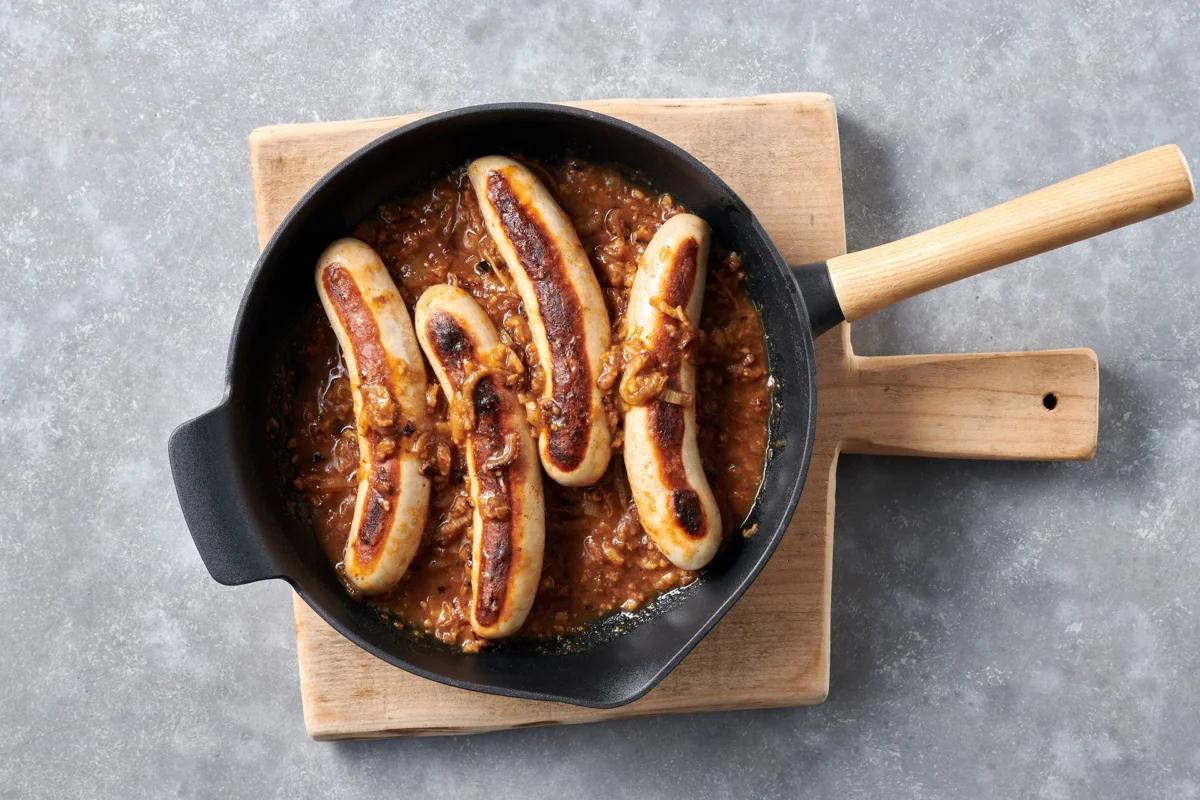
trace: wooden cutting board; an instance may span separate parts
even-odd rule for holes
[[[467,733],[554,723],[574,723],[666,712],[800,705],[822,702],[828,692],[834,484],[838,456],[842,452],[998,459],[1088,459],[1096,450],[1099,369],[1094,352],[1085,349],[1024,353],[859,357],[851,351],[849,325],[843,325],[818,340],[820,398],[815,450],[808,482],[787,535],[760,578],[719,625],[660,686],[636,703],[608,711],[471,693],[418,678],[374,658],[342,638],[298,599],[294,600],[301,693],[307,730],[316,739],[331,739]],[[829,258],[845,251],[840,151],[834,102],[823,94],[784,94],[737,99],[596,101],[576,104],[623,118],[666,137],[690,151],[728,181],[756,213],[790,264]],[[298,198],[332,165],[376,137],[421,115],[368,120],[275,126],[254,130],[249,141],[259,237],[264,244]]]

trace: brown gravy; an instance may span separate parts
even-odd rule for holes
[[[614,611],[633,611],[663,593],[693,582],[698,574],[672,567],[643,532],[630,493],[620,453],[616,451],[606,475],[592,487],[571,490],[544,477],[546,504],[546,548],[540,591],[519,638],[548,639],[571,633]],[[720,505],[727,537],[733,536],[753,502],[763,473],[770,399],[763,330],[758,313],[743,290],[740,258],[715,246],[709,260],[698,351],[697,407],[701,456]],[[525,362],[527,375],[535,360],[519,297],[509,286],[504,264],[487,232],[464,168],[458,169],[415,198],[382,204],[353,234],[378,250],[410,309],[428,286],[452,281],[472,294],[494,321],[503,339]],[[339,563],[353,515],[358,457],[350,389],[332,329],[315,301],[287,369],[277,415],[286,432],[289,469],[314,531],[333,564]],[[612,319],[615,345],[640,253],[664,220],[686,210],[669,195],[655,193],[614,168],[571,159],[557,165],[530,162],[573,221],[595,269]],[[435,475],[430,513],[421,547],[409,571],[393,591],[368,601],[409,627],[474,652],[484,643],[473,634],[468,621],[471,508],[466,495],[464,457],[447,437],[445,475]],[[614,387],[605,398],[616,444],[620,444],[620,402]],[[445,397],[438,397],[433,419],[447,418]]]

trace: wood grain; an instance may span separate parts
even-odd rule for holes
[[[826,401],[821,421],[836,424],[844,416],[842,452],[869,454],[910,454],[959,458],[1060,460],[1092,458],[1096,450],[1099,388],[1097,357],[1089,348],[1028,353],[996,353],[848,358],[844,371],[831,370],[821,377],[822,399]]]
[[[829,689],[829,638],[834,476],[840,451],[1016,458],[1077,458],[1091,455],[1096,431],[1096,361],[1089,350],[986,356],[919,356],[864,358],[853,355],[846,324],[816,342],[822,387],[815,451],[807,485],[787,535],[761,576],[725,619],[661,685],[638,702],[614,710],[595,710],[473,693],[440,685],[391,667],[347,642],[297,599],[295,613],[301,691],[307,728],[316,739],[330,739],[467,733],[533,725],[574,723],[655,713],[805,704],[823,701]],[[786,258],[794,264],[821,260],[844,252],[840,159],[835,108],[827,95],[793,94],[740,99],[664,101],[635,100],[597,101],[580,105],[627,119],[671,139],[713,167],[756,212]],[[323,173],[351,151],[415,116],[353,122],[278,126],[254,131],[250,143],[260,240],[265,242],[296,200]],[[1057,391],[1061,404],[1051,413],[1040,404],[1046,391]]]
[[[828,265],[834,288],[846,319],[851,322],[924,291],[1185,206],[1194,199],[1194,188],[1188,167],[1177,145],[1165,145],[1112,163],[963,218],[894,242],[831,259]]]

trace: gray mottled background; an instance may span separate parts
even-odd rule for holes
[[[455,796],[817,796],[1193,798],[1200,794],[1200,516],[1197,211],[1190,209],[910,301],[857,328],[856,347],[866,354],[1094,346],[1103,365],[1100,450],[1094,463],[1052,465],[847,458],[839,469],[831,697],[821,708],[685,716],[438,740],[321,744],[308,741],[301,721],[287,587],[273,584],[223,590],[206,577],[177,510],[164,452],[169,430],[219,399],[228,330],[256,252],[245,135],[263,123],[354,118],[504,99],[735,95],[798,90],[830,91],[841,111],[850,246],[874,245],[1149,146],[1175,140],[1200,164],[1200,20],[1196,3],[975,2],[927,4],[694,2],[687,11],[649,3],[511,4],[502,9],[432,3],[124,4],[0,0],[0,462],[6,476],[0,508],[0,796]]]

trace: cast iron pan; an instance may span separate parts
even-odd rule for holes
[[[168,442],[172,472],[184,516],[207,569],[220,584],[234,585],[273,578],[285,579],[316,612],[348,639],[385,661],[423,677],[466,689],[607,708],[631,702],[656,685],[710,630],[755,579],[783,537],[804,483],[814,435],[816,385],[813,338],[843,320],[854,320],[921,291],[1184,205],[1192,199],[1191,183],[1179,149],[1169,145],[1124,160],[993,209],[892,244],[798,268],[789,268],[746,205],[709,169],[675,145],[627,123],[592,112],[543,104],[505,104],[467,108],[430,117],[385,135],[346,159],[305,194],[269,242],[252,276],[236,320],[228,360],[225,398],[215,409],[178,427]],[[757,536],[743,540],[706,569],[701,580],[629,623],[604,625],[590,640],[549,647],[510,642],[472,656],[398,630],[369,607],[349,599],[308,526],[292,514],[267,436],[268,390],[288,339],[316,296],[310,272],[326,244],[348,233],[386,197],[415,192],[466,160],[490,153],[517,153],[554,160],[568,153],[629,167],[658,189],[669,191],[712,225],[716,239],[744,256],[750,296],[762,312],[777,408],[770,421],[770,440],[784,443],[770,454],[758,498],[745,524],[759,524]]]

